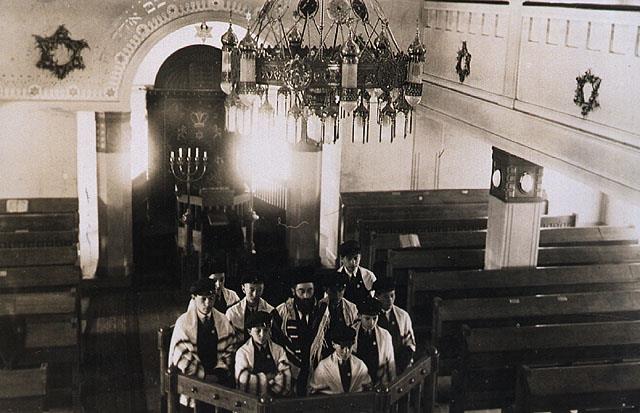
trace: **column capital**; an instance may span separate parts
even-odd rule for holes
[[[539,202],[543,201],[542,186],[543,167],[511,154],[496,147],[493,147],[492,162],[492,171],[490,191],[490,195],[508,203],[522,203]]]

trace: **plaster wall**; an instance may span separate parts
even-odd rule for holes
[[[0,198],[61,197],[77,197],[76,143],[77,125],[75,113],[38,107],[23,103],[6,103],[0,106],[0,178]]]

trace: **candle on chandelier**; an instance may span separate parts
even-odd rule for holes
[[[199,149],[200,148],[196,147],[195,152],[195,157],[198,158],[199,156]]]
[[[203,153],[203,161],[207,161],[208,157],[207,159],[207,152],[206,149]]]
[[[175,153],[176,152],[172,151],[170,153],[170,161],[173,162],[175,158]]]
[[[181,158],[183,157],[183,149],[181,146],[178,150],[178,157]]]
[[[187,150],[187,158],[191,158],[191,147],[188,147]]]

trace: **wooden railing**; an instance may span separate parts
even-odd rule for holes
[[[158,346],[160,357],[161,381],[161,411],[176,413],[180,410],[180,394],[223,410],[244,413],[323,413],[331,411],[342,411],[347,409],[349,413],[416,412],[431,412],[433,408],[438,361],[438,355],[434,348],[416,362],[387,387],[379,387],[366,392],[274,399],[268,396],[260,397],[235,389],[231,389],[218,384],[208,382],[181,374],[174,366],[167,368],[167,348],[172,328],[161,328],[158,332]]]

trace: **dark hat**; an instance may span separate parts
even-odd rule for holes
[[[304,283],[315,283],[317,278],[315,273],[315,269],[312,267],[299,267],[294,269],[290,275],[290,284],[293,289],[296,285]]]
[[[359,242],[355,240],[348,240],[339,246],[338,251],[340,257],[351,256],[361,253],[361,248]]]
[[[226,264],[226,262],[222,260],[215,260],[210,264],[209,269],[209,274],[211,274],[226,273],[227,269]]]
[[[363,315],[369,315],[373,316],[382,314],[382,309],[381,305],[379,301],[371,297],[367,297],[361,302],[357,306],[359,313]]]
[[[396,289],[396,287],[394,279],[390,277],[381,277],[375,281],[372,287],[376,294],[381,293],[392,291]]]
[[[323,280],[324,286],[328,289],[335,291],[339,291],[345,289],[349,281],[349,278],[347,274],[333,270],[324,275]]]
[[[241,278],[241,284],[264,284],[264,277],[256,270],[246,270],[243,274]]]
[[[246,317],[245,322],[245,329],[249,330],[248,329],[256,327],[271,327],[272,319],[271,314],[263,311],[257,311],[255,312],[249,312]]]
[[[203,279],[199,279],[192,284],[190,288],[190,294],[197,295],[205,296],[209,296],[214,295],[215,288],[215,284],[212,279],[204,278]]]
[[[330,338],[333,343],[344,345],[350,345],[355,342],[356,332],[354,329],[343,324],[339,324],[332,329],[330,334]]]

